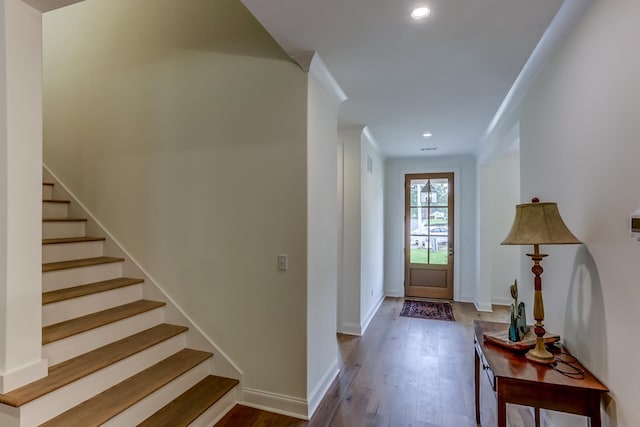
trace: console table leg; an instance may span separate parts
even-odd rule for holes
[[[477,351],[474,351],[475,359],[475,410],[476,422],[477,426],[481,426],[480,413],[480,403],[479,388],[480,376],[479,372],[480,366],[480,360]]]
[[[589,419],[589,427],[601,427],[600,401],[600,395],[592,396],[591,400],[591,413]]]
[[[540,427],[540,408],[536,407],[534,408],[535,416],[535,427]]]
[[[502,385],[498,382],[497,399],[497,427],[506,427],[506,391]]]

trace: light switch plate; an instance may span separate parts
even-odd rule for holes
[[[287,255],[278,255],[277,260],[277,267],[279,271],[287,271],[288,269],[288,262]]]

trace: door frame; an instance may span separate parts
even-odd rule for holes
[[[404,267],[405,241],[404,215],[405,207],[405,195],[404,191],[405,175],[410,174],[433,173],[439,173],[454,172],[454,185],[456,189],[456,195],[454,198],[454,208],[456,213],[454,217],[454,227],[455,231],[454,238],[454,265],[453,272],[454,288],[453,301],[474,301],[474,295],[461,293],[463,287],[460,276],[460,271],[461,267],[460,256],[461,249],[466,250],[476,250],[476,248],[462,248],[461,243],[462,235],[466,230],[461,229],[461,218],[464,214],[460,208],[462,196],[464,189],[461,183],[461,170],[460,166],[443,168],[416,167],[400,168],[396,173],[401,172],[393,179],[397,181],[398,189],[402,189],[400,197],[394,198],[399,204],[402,213],[401,224],[397,223],[397,228],[400,232],[399,237],[393,237],[393,240],[398,241],[401,245],[402,251],[399,260],[401,264],[397,266],[401,270],[402,278],[402,282],[400,283],[402,290],[398,296],[404,296],[404,283],[406,272]],[[474,280],[467,288],[471,289],[476,285]],[[475,222],[475,216],[466,221]],[[394,211],[400,213],[395,207]],[[476,227],[471,226],[472,231]],[[474,209],[470,207],[467,209]]]
[[[404,263],[405,277],[404,281],[405,297],[412,285],[406,281],[412,270],[445,271],[446,285],[442,287],[436,286],[426,286],[422,288],[418,285],[414,285],[418,294],[424,291],[425,295],[409,295],[413,297],[418,297],[444,299],[453,299],[456,283],[453,276],[453,271],[455,267],[455,220],[456,216],[455,207],[456,192],[455,185],[455,174],[451,172],[437,173],[404,174],[405,182],[404,188],[405,196],[405,225],[404,242],[405,248]],[[411,225],[412,221],[411,214],[413,209],[410,200],[411,189],[410,184],[415,180],[422,180],[425,179],[438,180],[445,179],[449,184],[447,203],[448,217],[447,225],[448,227],[447,246],[446,250],[448,253],[446,265],[434,264],[411,263]],[[423,206],[418,201],[416,205]],[[431,206],[430,202],[425,206]]]

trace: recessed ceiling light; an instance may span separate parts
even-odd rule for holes
[[[419,151],[436,151],[437,149],[437,147],[424,147],[419,149],[421,150]]]
[[[426,132],[425,134],[424,132],[422,136],[425,138],[428,138],[432,136],[433,136],[433,134],[429,132]]]
[[[418,7],[411,12],[411,17],[416,20],[423,19],[429,16],[431,12],[430,8],[426,7]]]

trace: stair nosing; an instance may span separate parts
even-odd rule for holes
[[[55,184],[51,182],[43,182],[43,185],[52,186],[56,185]]]
[[[139,300],[134,302],[111,308],[50,325],[46,326],[42,328],[42,345],[46,345],[58,341],[126,319],[165,306],[165,302],[145,300]]]
[[[97,426],[104,423],[130,408],[150,395],[196,367],[211,357],[212,353],[190,349],[184,349],[100,393],[80,404],[66,411],[41,425],[41,427],[68,426],[71,418],[75,422],[87,427],[85,416],[81,416],[83,411],[90,411],[93,425]],[[97,406],[101,404],[105,405],[114,395],[118,396],[117,405]],[[169,366],[175,362],[183,363],[175,369]],[[125,397],[125,391],[137,393]]]
[[[102,256],[100,257],[86,258],[46,263],[42,264],[42,273],[68,269],[87,267],[98,265],[121,262],[125,262],[125,259],[120,257],[110,257]]]
[[[42,298],[42,304],[45,305],[96,294],[139,284],[144,282],[144,279],[136,278],[121,277],[113,279],[80,285],[56,290],[43,293]]]
[[[87,218],[43,218],[42,221],[45,222],[88,222]]]
[[[104,241],[107,239],[104,237],[83,236],[81,237],[55,238],[42,239],[42,245],[62,244],[79,243],[100,241]]]
[[[125,359],[188,331],[188,327],[163,323],[70,359],[50,367],[48,376],[5,394],[0,394],[0,403],[15,407],[21,406],[54,391],[115,364]],[[78,365],[86,365],[90,362],[89,369]]]

